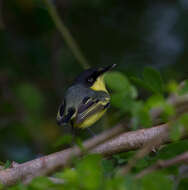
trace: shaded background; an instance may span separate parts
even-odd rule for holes
[[[63,134],[67,131],[57,126],[55,120],[57,109],[64,91],[76,75],[84,69],[81,66],[72,54],[54,25],[42,0],[16,0],[12,1],[0,1],[0,88],[0,149],[1,161],[12,160],[22,162],[61,149],[63,142],[68,141],[68,137],[62,139]],[[91,66],[97,66],[114,63],[118,64],[117,70],[121,71],[129,76],[140,76],[144,66],[150,65],[160,70],[165,81],[174,80],[180,81],[187,78],[188,70],[188,1],[184,0],[142,1],[130,0],[125,1],[105,0],[54,0],[53,2],[56,6],[59,14],[67,27],[77,42]],[[113,108],[107,114],[98,124],[99,127],[95,129],[97,132],[104,129],[110,123],[114,123],[117,121],[111,121],[109,115],[115,115]],[[83,138],[87,138],[89,133],[85,132]]]

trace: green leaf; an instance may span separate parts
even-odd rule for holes
[[[188,130],[188,113],[186,113],[182,115],[179,120],[180,122],[184,127],[184,128]]]
[[[56,147],[58,147],[66,144],[70,144],[71,143],[73,138],[72,135],[63,135],[62,137],[58,138],[56,142],[55,142],[53,146]]]
[[[188,140],[179,140],[181,141],[176,141],[167,145],[166,145],[160,150],[159,151],[155,157],[154,160],[155,161],[159,160],[157,159],[167,160],[165,159],[170,159],[188,150]]]
[[[176,141],[180,139],[182,135],[182,129],[183,127],[179,121],[176,122],[171,125],[170,132],[170,138],[173,140],[171,141]]]
[[[144,127],[150,127],[152,123],[151,118],[149,112],[149,111],[146,106],[144,106],[143,102],[139,101],[133,103],[135,104],[133,105],[132,110],[131,112],[133,116],[132,119],[133,128],[136,129],[140,125]]]
[[[154,108],[159,108],[163,107],[163,106],[165,102],[165,101],[164,97],[159,94],[155,94],[151,96],[147,99],[146,104],[147,105],[149,109]]]
[[[111,176],[114,172],[115,165],[113,161],[111,160],[103,159],[102,161],[102,165],[105,177],[106,176]]]
[[[184,114],[174,123],[173,124],[170,131],[170,136],[173,141],[176,141],[180,139],[182,135],[182,134],[186,132],[183,128],[188,129],[188,113],[186,113]]]
[[[188,184],[188,178],[186,177],[187,178],[182,178],[179,184],[177,189],[180,190],[187,190]],[[185,173],[185,175],[186,175],[186,174]],[[182,177],[183,177],[183,176],[182,175]]]
[[[113,157],[116,161],[117,163],[121,165],[121,164],[125,164],[127,161],[128,160],[124,158],[119,154],[115,154],[117,155],[113,155]]]
[[[152,123],[150,115],[148,110],[143,107],[140,111],[138,116],[140,121],[140,125],[144,127],[150,127]]]
[[[139,86],[149,91],[152,91],[152,89],[147,83],[146,84],[144,80],[134,77],[129,78],[131,79],[131,80],[134,84]]]
[[[55,175],[59,178],[62,178],[64,180],[68,183],[75,184],[77,184],[78,180],[78,175],[79,175],[77,171],[69,168],[66,168],[63,172],[59,173],[58,173]]]
[[[131,98],[136,99],[138,97],[138,93],[136,87],[132,85],[131,84],[130,90],[130,94]]]
[[[166,122],[169,120],[169,117],[173,117],[171,116],[175,115],[176,111],[175,113],[175,109],[174,106],[169,104],[165,102],[163,109],[163,111],[162,115]]]
[[[162,78],[159,72],[156,70],[150,67],[146,67],[144,70],[143,75],[144,82],[151,88],[154,93],[161,93],[162,95],[163,91],[163,83]]]
[[[139,172],[144,169],[148,167],[149,167],[150,163],[150,158],[148,155],[138,160],[133,169],[134,172]]]
[[[8,190],[27,190],[31,188],[27,188],[27,186],[21,183],[18,184],[10,187],[9,186]],[[3,187],[2,190],[4,189]],[[1,190],[1,187],[0,189]]]
[[[79,173],[79,181],[82,188],[83,186],[83,189],[93,190],[94,189],[98,189],[100,186],[102,182],[102,178],[103,174],[102,172],[101,157],[100,155],[87,155],[89,156],[85,156],[78,164],[76,168],[78,173]]]
[[[76,137],[75,142],[76,140],[76,144],[84,153],[85,150],[83,144],[83,143],[80,137]]]
[[[111,104],[117,108],[124,112],[130,111],[131,107],[132,109],[132,104],[137,96],[137,89],[129,83],[128,79],[122,73],[118,72],[111,72],[105,76],[105,80],[107,84],[112,90],[115,93],[112,93],[111,98]]]
[[[104,188],[101,189],[108,190],[128,190],[125,186],[125,182],[123,177],[122,176],[118,176],[116,177],[112,177],[114,178],[107,179],[103,182],[104,184]]]
[[[123,163],[127,163],[135,154],[135,152],[134,151],[130,151],[128,152],[124,152],[117,154],[116,154],[112,156],[118,164],[122,163],[123,160]]]
[[[175,81],[170,81],[166,86],[167,91],[170,93],[177,93],[178,91],[178,83]]]
[[[117,91],[119,92],[127,90],[130,90],[130,84],[126,76],[119,72],[109,72],[111,73],[107,73],[105,76],[105,81],[108,87],[109,86],[113,91]]]
[[[141,188],[140,184],[138,180],[134,180],[136,179],[134,177],[130,175],[126,175],[125,180],[124,178],[125,183],[125,187],[127,187],[124,189],[129,190],[140,190]]]
[[[3,190],[4,188],[2,184],[0,182],[0,190]]]
[[[142,188],[145,190],[158,190],[160,189],[171,190],[173,186],[173,184],[169,177],[165,175],[162,171],[158,171],[151,173],[144,176],[141,180]]]
[[[121,92],[117,93],[113,93],[111,96],[111,104],[117,108],[121,109],[122,111],[127,112],[131,110],[133,106],[134,101],[130,96],[125,93],[127,92]]]
[[[176,122],[171,125],[170,132],[170,138],[174,141],[176,141],[180,139],[182,135],[182,133],[185,133],[184,128],[188,128],[188,113],[186,113],[182,115]]]
[[[47,189],[48,189],[54,185],[53,182],[52,182],[46,177],[38,177],[34,179],[33,179],[29,186],[29,188],[36,190]]]
[[[11,161],[7,160],[5,164],[4,165],[4,169],[6,169],[10,167],[11,165]]]

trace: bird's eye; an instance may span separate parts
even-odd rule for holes
[[[86,80],[90,83],[93,83],[94,81],[94,79],[93,78],[89,78]]]

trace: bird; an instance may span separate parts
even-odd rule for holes
[[[91,126],[102,117],[110,105],[110,95],[106,87],[104,80],[104,74],[109,71],[113,69],[117,64],[112,64],[112,65],[96,68],[90,68],[85,70],[75,79],[70,87],[66,91],[63,99],[58,109],[57,115],[56,119],[59,126],[63,126],[69,124],[71,124],[72,129],[78,128],[81,129],[89,128]]]

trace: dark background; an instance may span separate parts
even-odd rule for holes
[[[16,0],[12,1],[1,1],[0,8],[0,106],[0,149],[1,161],[12,160],[22,162],[63,148],[61,144],[69,138],[62,138],[66,131],[56,125],[56,113],[64,91],[78,73],[82,71],[82,67],[73,55],[71,51],[64,41],[61,35],[57,30],[42,0]],[[128,76],[140,76],[145,66],[151,66],[159,70],[162,74],[164,81],[169,81],[173,80],[180,81],[187,78],[188,70],[188,0],[139,1],[133,0],[126,1],[104,0],[54,0],[53,2],[57,9],[64,23],[70,31],[91,66],[100,66],[114,63],[118,64],[116,69],[124,73]],[[109,114],[114,115],[113,106],[108,113],[98,124],[97,132],[104,129],[107,125],[109,118]],[[90,135],[86,131],[84,138]]]

